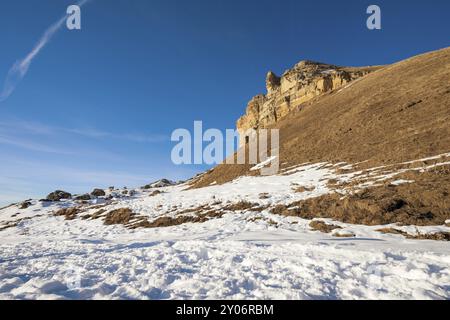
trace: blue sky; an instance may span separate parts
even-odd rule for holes
[[[445,0],[427,1],[348,1],[183,0],[91,0],[82,9],[82,30],[72,32],[63,27],[32,61],[27,73],[9,97],[0,103],[0,205],[30,197],[41,197],[55,189],[63,189],[73,193],[87,191],[95,187],[122,186],[138,186],[158,178],[185,179],[205,168],[201,166],[174,166],[169,154],[174,144],[170,140],[170,133],[177,128],[193,128],[193,120],[202,120],[205,128],[234,128],[236,119],[243,113],[247,102],[254,95],[264,92],[265,75],[269,69],[279,74],[300,60],[308,59],[341,65],[370,65],[391,63],[413,55],[449,46],[450,2]],[[57,0],[3,0],[0,6],[0,87],[14,63],[27,55],[48,27],[56,22],[75,1]],[[372,3],[382,8],[382,31],[369,31],[366,27],[366,8]]]

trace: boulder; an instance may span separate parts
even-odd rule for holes
[[[48,195],[46,198],[47,201],[59,201],[63,199],[69,199],[73,196],[69,193],[61,190],[56,190]]]
[[[94,189],[91,193],[91,195],[95,197],[99,197],[106,196],[106,194],[104,190],[100,189]]]
[[[161,179],[156,181],[142,187],[144,189],[159,188],[163,187],[172,186],[177,184],[176,182],[166,179]]]
[[[88,194],[82,194],[84,195],[80,195],[74,198],[76,199],[74,200],[85,201],[91,200],[91,196]]]
[[[19,209],[26,209],[33,204],[29,201],[25,201],[21,203],[19,207]]]

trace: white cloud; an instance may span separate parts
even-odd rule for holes
[[[154,134],[124,133],[117,133],[91,128],[67,128],[45,125],[41,123],[17,120],[0,121],[0,133],[10,134],[10,133],[15,132],[24,133],[22,132],[41,135],[53,135],[65,133],[69,134],[78,135],[90,138],[101,139],[115,139],[146,143],[156,143],[158,142],[171,141],[167,135],[159,134]]]
[[[149,135],[145,135],[129,133],[124,133],[124,134],[108,132],[90,128],[84,129],[63,129],[66,131],[71,133],[85,136],[95,138],[104,138],[119,139],[137,142],[156,142],[169,141],[168,136],[157,134]]]
[[[6,100],[12,93],[16,87],[26,74],[33,60],[39,53],[48,43],[56,33],[63,26],[65,21],[66,21],[67,15],[65,15],[47,29],[33,48],[24,58],[15,62],[8,72],[4,85],[3,89],[0,93],[0,102]],[[78,3],[80,7],[90,0],[83,0]]]
[[[24,140],[9,136],[0,135],[0,144],[10,145],[24,149],[41,152],[67,155],[76,154],[73,151],[60,148],[56,148],[52,147],[42,144],[31,141]]]

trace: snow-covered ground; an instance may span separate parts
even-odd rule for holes
[[[19,210],[17,205],[0,210],[0,223],[20,220],[16,226],[0,231],[0,299],[261,299],[450,299],[450,246],[448,242],[407,239],[400,235],[382,234],[376,231],[381,227],[352,225],[329,221],[344,228],[339,232],[353,233],[356,237],[340,238],[309,229],[309,221],[298,218],[273,215],[267,211],[238,211],[201,223],[188,223],[170,227],[130,230],[121,225],[105,226],[102,220],[66,219],[52,215],[57,209],[75,205],[72,199],[51,204],[32,200],[30,208]],[[282,175],[266,177],[244,177],[224,185],[215,185],[197,190],[187,190],[185,185],[160,188],[164,192],[150,197],[151,190],[140,190],[132,197],[117,198],[105,208],[109,210],[127,207],[151,221],[162,216],[176,216],[179,212],[207,204],[213,206],[218,203],[225,205],[243,200],[268,205],[287,203],[328,193],[327,183],[329,179],[348,179],[350,175],[336,176],[332,165],[310,164],[288,169]],[[449,231],[448,226],[420,227],[420,232]],[[300,186],[307,187],[304,192],[293,192]],[[98,199],[91,201],[91,205],[105,202]],[[407,232],[414,232],[416,228],[406,227]],[[262,192],[270,196],[261,197]]]

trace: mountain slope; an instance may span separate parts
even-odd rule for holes
[[[421,55],[377,70],[351,83],[345,87],[325,94],[298,106],[282,120],[272,126],[280,129],[280,163],[283,168],[307,162],[322,162],[322,161],[355,163],[365,161],[364,167],[391,164],[437,155],[450,151],[450,48]],[[249,171],[250,165],[220,165],[194,182],[193,187],[201,187],[216,183],[223,183],[244,175],[254,173]]]
[[[450,256],[448,245],[450,238],[450,204],[449,83],[450,49],[445,49],[379,69],[339,89],[325,93],[297,106],[274,124],[281,129],[280,173],[272,176],[261,176],[248,165],[222,165],[186,183],[177,184],[164,180],[135,189],[100,189],[79,197],[63,191],[54,192],[43,200],[29,200],[0,209],[0,299],[339,299],[450,299]]]

